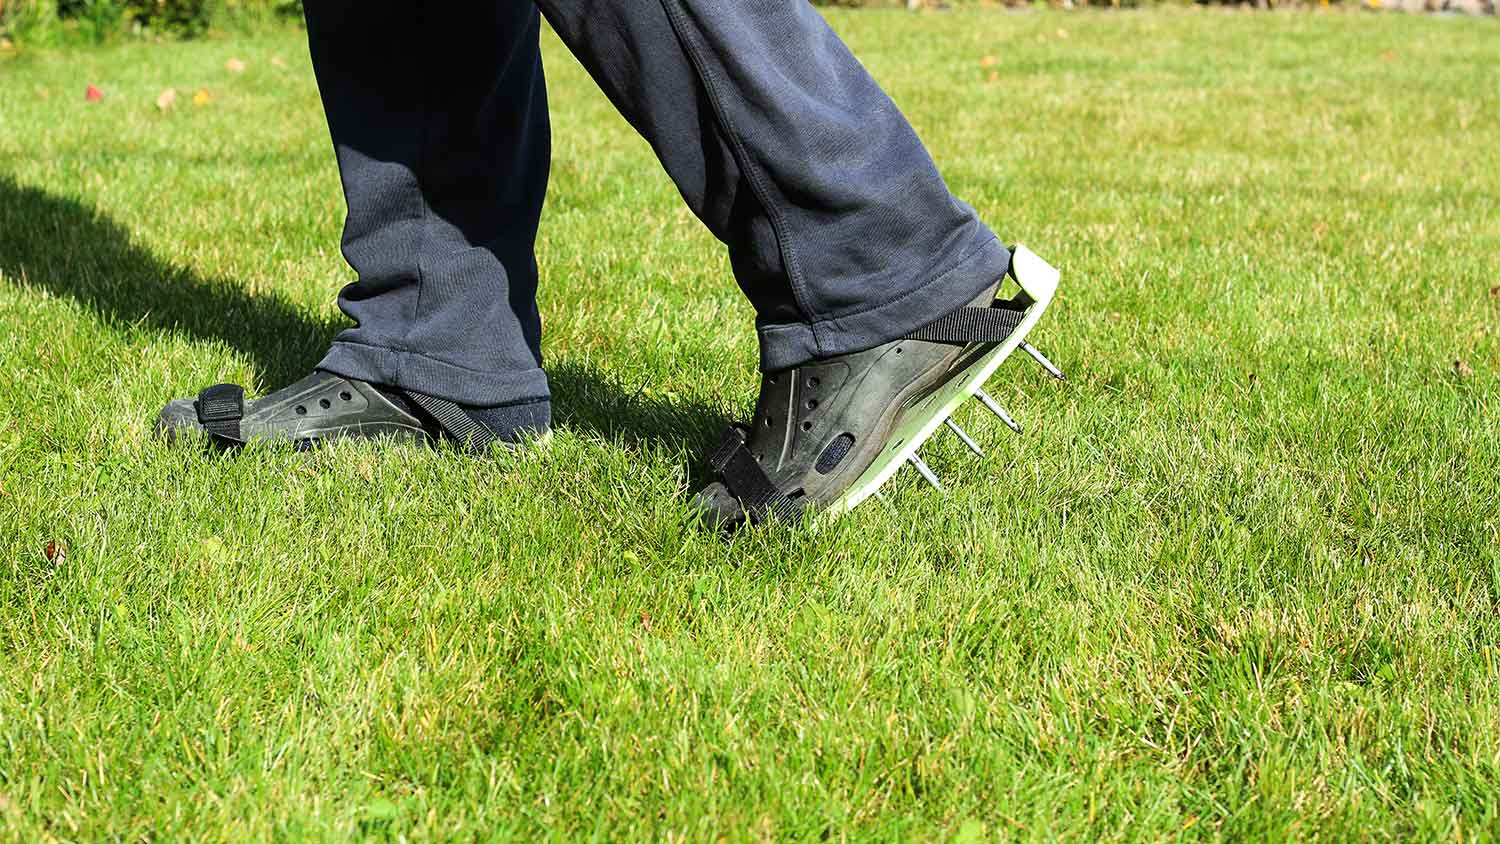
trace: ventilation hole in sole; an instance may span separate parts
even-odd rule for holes
[[[806,405],[809,410],[816,409],[819,405],[819,401],[816,399],[809,399],[806,404]]]
[[[768,428],[772,427],[773,423],[773,417],[767,416],[764,420],[764,425]]]
[[[813,427],[813,423],[811,421],[802,423],[801,428],[804,432],[811,431]]]
[[[817,388],[820,384],[820,379],[816,377],[810,377],[807,381],[808,388]]]
[[[295,411],[297,415],[306,415],[308,411],[306,407],[301,405],[295,406]]]
[[[845,432],[831,442],[821,454],[815,466],[817,473],[825,475],[831,473],[851,451],[855,442],[855,438],[852,434]]]
[[[347,391],[342,391],[339,395],[342,400],[346,402],[352,401],[352,394]]]
[[[323,409],[327,409],[331,408],[331,403],[327,398],[319,400],[319,406]]]

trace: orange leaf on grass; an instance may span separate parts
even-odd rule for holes
[[[213,95],[206,89],[200,89],[193,97],[193,105],[200,107],[205,106],[213,101]]]
[[[103,99],[103,91],[94,85],[91,84],[86,87],[85,96],[86,101],[91,102],[97,102]]]

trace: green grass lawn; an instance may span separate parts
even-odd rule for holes
[[[908,112],[955,188],[1007,239],[1025,242],[1065,271],[1059,299],[1033,338],[1072,378],[1059,385],[1020,357],[1003,367],[990,390],[1029,426],[1019,438],[973,407],[960,419],[989,449],[981,462],[942,436],[923,452],[951,490],[941,498],[908,474],[891,487],[894,512],[871,504],[824,530],[755,530],[729,542],[683,527],[684,495],[724,423],[748,414],[757,384],[752,318],[715,243],[691,219],[641,143],[549,35],[557,159],[539,257],[559,434],[543,454],[473,461],[450,449],[338,447],[307,454],[260,448],[227,458],[153,440],[150,423],[162,403],[223,379],[272,390],[308,369],[340,326],[342,198],[300,34],[0,57],[0,835],[9,840],[791,840],[1480,839],[1500,835],[1500,95],[1500,22],[1346,14],[1177,13],[835,13],[832,21]],[[152,103],[169,86],[180,94],[167,113]]]

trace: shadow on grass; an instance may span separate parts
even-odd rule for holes
[[[206,278],[164,262],[132,243],[127,229],[95,209],[74,200],[20,184],[0,174],[0,273],[76,300],[106,320],[223,343],[254,361],[267,384],[279,386],[300,377],[320,358],[343,325],[340,320],[315,317],[276,295],[251,294],[226,278]],[[704,451],[728,420],[707,406],[662,401],[625,390],[618,383],[587,366],[566,362],[550,370],[556,418],[561,425],[634,447],[659,446],[696,455]]]

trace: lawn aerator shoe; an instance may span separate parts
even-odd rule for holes
[[[196,399],[181,399],[170,402],[157,418],[157,431],[165,436],[202,435],[219,447],[233,448],[254,441],[290,441],[302,448],[335,438],[380,438],[433,441],[446,436],[473,453],[481,453],[494,443],[514,444],[500,437],[461,406],[449,401],[409,391],[387,389],[324,371],[316,371],[304,379],[259,399],[245,401],[243,387],[223,383],[203,390]]]
[[[971,303],[902,338],[862,352],[835,357],[764,375],[755,415],[750,425],[731,427],[710,461],[718,479],[695,496],[695,508],[707,522],[725,528],[772,519],[794,520],[809,510],[832,516],[850,510],[877,492],[903,465],[910,464],[937,490],[943,487],[916,450],[944,425],[980,456],[980,446],[950,418],[964,401],[975,397],[1017,433],[1021,426],[981,388],[996,369],[1019,347],[1057,378],[1063,374],[1025,339],[1055,295],[1060,273],[1023,246],[1016,246],[1008,275],[1020,289],[1012,298],[995,298],[1005,280]]]

